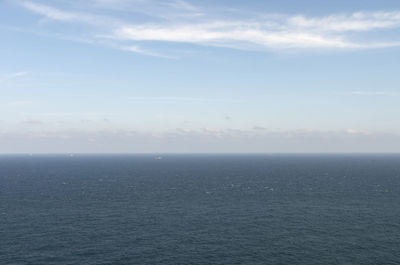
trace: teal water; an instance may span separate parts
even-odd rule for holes
[[[400,155],[164,155],[156,159],[156,155],[98,155],[4,156],[0,157],[0,264],[382,264],[400,264]]]

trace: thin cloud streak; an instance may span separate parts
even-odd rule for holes
[[[400,93],[395,92],[383,91],[375,91],[361,90],[357,90],[355,91],[339,92],[335,94],[343,95],[347,95],[347,96],[351,95],[356,96],[399,96],[400,94]]]
[[[114,1],[110,0],[93,0],[89,2],[89,8],[91,3],[96,7],[105,10],[114,10],[142,14],[149,17],[161,19],[166,20],[175,20],[178,18],[186,18],[201,17],[205,15],[202,9],[187,2],[182,0],[118,0]]]
[[[21,2],[21,6],[35,13],[43,16],[48,19],[65,22],[76,23],[81,23],[88,24],[93,26],[110,27],[115,27],[122,22],[118,21],[120,20],[107,16],[101,16],[84,12],[76,12],[66,11],[46,5],[32,2],[28,1]]]
[[[18,71],[20,72],[11,73],[3,75],[2,79],[0,76],[0,82],[2,82],[13,79],[17,79],[25,76],[29,74],[31,72],[27,71]]]
[[[8,78],[16,78],[24,76],[30,73],[31,72],[25,71],[21,71],[19,72],[13,73],[8,75]]]
[[[153,52],[149,50],[143,49],[141,47],[137,46],[124,46],[120,47],[120,50],[132,52],[144,55],[150,56],[163,58],[168,59],[176,59],[176,58],[171,56],[165,55],[159,53]]]
[[[230,103],[241,103],[246,102],[246,101],[238,99],[220,98],[206,98],[186,97],[132,97],[131,100],[146,101],[179,101],[200,102],[207,102],[205,103],[213,102],[217,102],[221,103],[225,102]]]

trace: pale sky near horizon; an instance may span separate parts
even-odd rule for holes
[[[135,0],[51,0],[45,1],[1,0],[0,8],[0,153],[54,153],[83,152],[87,153],[206,152],[400,152],[400,55],[400,2],[396,0],[330,1],[311,0],[231,1]]]

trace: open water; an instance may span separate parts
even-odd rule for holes
[[[0,264],[234,264],[400,264],[400,155],[161,155],[44,155],[1,155],[0,160]]]

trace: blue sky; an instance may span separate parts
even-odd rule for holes
[[[400,152],[400,77],[399,73],[400,31],[400,3],[396,1],[323,1],[317,0],[242,1],[124,0],[85,0],[20,1],[2,0],[0,4],[0,153],[129,152]]]

